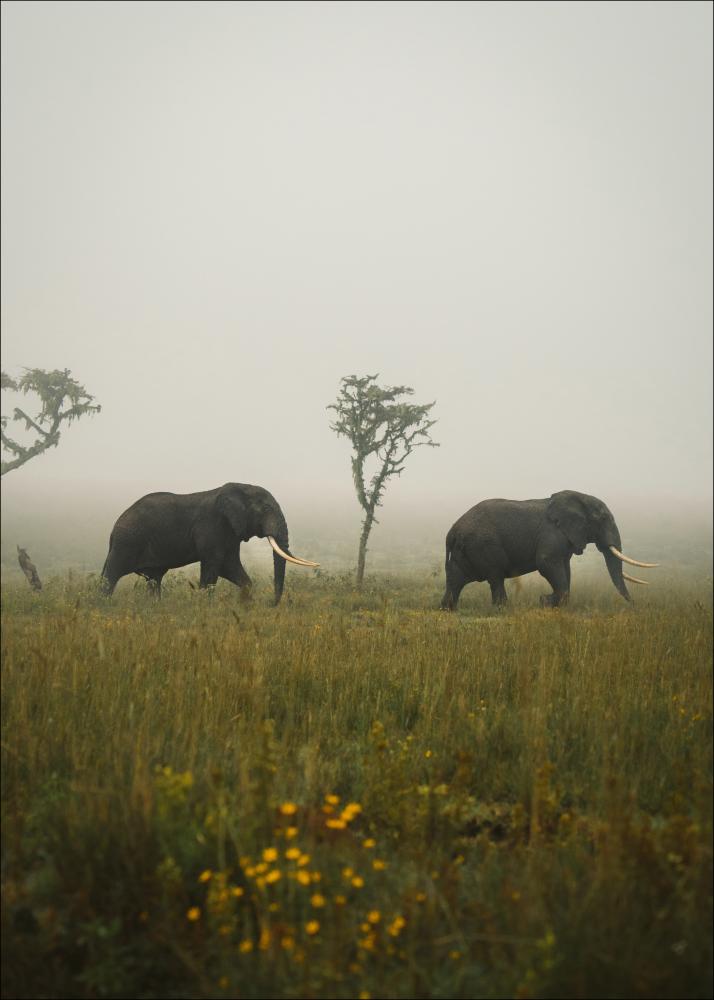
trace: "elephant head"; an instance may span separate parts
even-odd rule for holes
[[[551,495],[546,511],[546,516],[566,537],[576,553],[580,555],[588,543],[595,543],[604,558],[614,586],[627,601],[631,599],[624,580],[646,585],[647,582],[623,573],[622,562],[643,567],[654,567],[659,564],[641,562],[624,555],[621,551],[621,540],[619,530],[612,514],[606,505],[596,497],[568,490]]]
[[[244,484],[228,483],[217,492],[216,507],[228,520],[240,541],[246,541],[253,537],[266,538],[273,549],[275,605],[279,603],[283,590],[286,561],[297,565],[314,568],[320,564],[292,555],[289,550],[288,528],[284,515],[277,501],[268,491],[260,487]]]

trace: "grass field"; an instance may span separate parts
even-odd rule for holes
[[[471,588],[459,614],[436,612],[441,581],[427,575],[373,579],[361,595],[347,579],[294,575],[280,609],[269,608],[267,579],[247,605],[227,583],[210,595],[193,590],[175,573],[159,603],[126,582],[109,603],[83,577],[54,577],[37,596],[22,582],[4,587],[2,765],[4,997],[711,997],[712,778],[711,593],[709,584],[659,586],[631,610],[608,585],[583,584],[565,611],[542,611],[528,583],[505,613],[491,611],[486,588]]]

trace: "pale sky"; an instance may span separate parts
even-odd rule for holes
[[[442,447],[417,451],[386,501],[405,508],[449,501],[445,522],[485,496],[533,497],[569,487],[600,496],[611,505],[629,499],[705,501],[711,495],[712,7],[706,2],[345,3],[8,2],[2,4],[2,369],[16,376],[22,367],[69,368],[103,406],[101,415],[68,427],[58,448],[3,477],[3,495],[15,506],[26,496],[116,495],[116,514],[143,492],[207,490],[230,480],[264,485],[285,505],[310,503],[317,512],[352,497],[348,443],[330,432],[328,411],[342,375],[380,372],[382,382],[411,384],[418,402],[436,401],[434,437]]]

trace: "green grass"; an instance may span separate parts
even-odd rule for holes
[[[428,575],[373,579],[360,595],[345,578],[290,576],[281,608],[269,608],[267,579],[249,605],[226,583],[210,595],[195,591],[176,573],[158,603],[127,581],[107,603],[81,578],[53,578],[38,596],[19,583],[4,587],[2,764],[4,997],[711,997],[711,596],[708,584],[658,586],[631,610],[608,585],[577,584],[570,608],[554,612],[537,608],[538,587],[526,584],[509,611],[492,612],[486,588],[470,588],[457,615],[436,612],[441,581]]]

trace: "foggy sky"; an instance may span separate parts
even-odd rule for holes
[[[417,402],[435,401],[437,449],[419,449],[385,499],[395,509],[444,504],[452,516],[487,496],[533,497],[572,487],[606,499],[705,500],[711,495],[711,5],[707,3],[174,3],[23,3],[2,5],[2,368],[16,376],[22,367],[69,368],[103,406],[102,413],[66,428],[58,448],[3,477],[3,495],[16,506],[27,496],[116,495],[116,513],[145,491],[210,489],[227,481],[261,483],[285,505],[312,503],[315,511],[352,498],[348,444],[330,431],[328,411],[342,375],[380,372],[381,382],[413,385]]]

